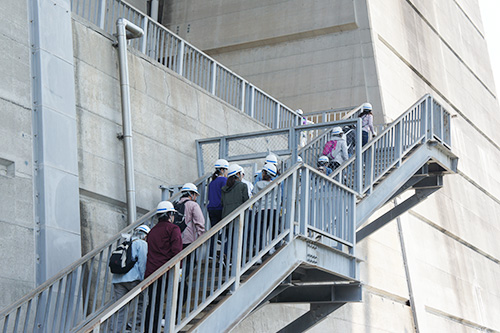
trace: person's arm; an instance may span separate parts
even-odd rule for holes
[[[376,135],[375,130],[373,124],[373,115],[369,114],[368,117],[368,125],[372,134],[372,135]]]
[[[346,140],[342,141],[342,145],[341,150],[342,158],[344,161],[348,159],[348,149],[346,141],[344,141]]]
[[[172,257],[176,255],[180,252],[182,251],[183,246],[181,233],[179,228],[178,227],[174,227],[172,233],[171,243],[171,247]]]
[[[205,231],[205,221],[202,210],[198,204],[194,202],[194,205],[192,205],[193,209],[192,210],[192,222],[194,225],[195,230],[197,237],[201,236]]]
[[[136,265],[138,265],[138,270],[142,278],[144,278],[144,275],[146,267],[147,257],[148,247],[146,242],[144,241],[138,240],[133,243],[137,248],[137,260]]]

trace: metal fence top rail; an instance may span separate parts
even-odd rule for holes
[[[218,142],[223,139],[227,140],[242,139],[246,139],[250,137],[263,137],[271,135],[280,135],[278,134],[289,135],[290,130],[299,131],[306,131],[326,129],[330,129],[335,126],[355,125],[357,120],[347,119],[346,120],[342,120],[316,124],[303,125],[299,125],[284,129],[274,129],[252,132],[240,133],[231,135],[214,137],[210,138],[200,139],[196,140],[196,142],[201,144]]]

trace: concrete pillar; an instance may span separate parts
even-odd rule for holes
[[[29,0],[30,18],[30,33],[31,55],[33,124],[34,140],[34,169],[35,187],[34,191],[36,232],[35,233],[37,263],[36,268],[36,281],[39,285],[81,256],[77,138],[73,52],[71,11],[69,0]]]

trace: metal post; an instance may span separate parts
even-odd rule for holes
[[[177,73],[182,76],[183,76],[184,58],[184,52],[185,44],[184,40],[180,40],[178,52],[177,65]]]
[[[301,205],[300,214],[299,229],[299,233],[306,236],[307,228],[306,224],[310,221],[307,221],[309,213],[309,202],[310,172],[307,167],[302,173],[301,182]]]
[[[106,13],[106,0],[99,0],[98,7],[98,12],[97,25],[102,29],[104,29]]]
[[[240,108],[242,112],[245,112],[245,100],[246,96],[245,91],[246,93],[246,84],[244,80],[241,80],[241,103]]]
[[[117,19],[117,28],[118,50],[121,94],[123,136],[126,189],[127,206],[128,214],[127,220],[128,224],[132,224],[136,219],[135,185],[134,174],[133,154],[132,133],[130,102],[130,94],[128,70],[127,49],[127,38],[138,38],[144,35],[144,31],[124,18]]]
[[[280,103],[276,102],[275,113],[273,120],[274,124],[273,124],[272,128],[277,129],[279,128],[280,114]]]
[[[159,5],[159,1],[157,0],[151,0],[151,15],[150,15],[153,20],[158,21],[158,15]]]
[[[249,115],[250,117],[254,117],[255,109],[255,87],[253,86],[251,86],[249,102],[250,110],[248,111],[250,111]]]
[[[148,33],[148,28],[149,20],[147,16],[146,15],[143,19],[142,30],[143,28],[144,33],[143,37],[140,42],[140,51],[144,54],[146,54],[147,39]]]
[[[356,189],[359,194],[362,194],[363,190],[363,175],[362,146],[362,132],[361,119],[358,117],[356,125],[356,158],[355,165],[356,163],[355,169],[356,185]]]
[[[214,95],[216,94],[217,70],[217,64],[214,60],[212,63],[211,70],[211,76],[212,74],[211,81],[210,92]]]

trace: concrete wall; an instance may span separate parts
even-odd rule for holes
[[[178,33],[196,46],[213,56],[222,63],[294,109],[302,108],[305,112],[352,106],[356,106],[368,100],[379,110],[381,105],[367,12],[363,1],[339,0],[328,0],[308,1],[300,0],[278,1],[221,1],[213,5],[201,0],[173,1],[168,2],[163,23],[173,31]]]
[[[31,103],[30,49],[28,33],[27,6],[27,1],[7,0],[0,2],[0,15],[2,23],[0,27],[0,61],[0,132],[0,233],[1,237],[0,246],[0,264],[3,268],[0,273],[0,306],[8,304],[32,289],[35,284],[35,236],[34,232],[35,224],[33,216],[33,161],[32,157],[33,149]]]
[[[357,254],[361,259],[361,278],[365,285],[363,303],[344,306],[310,331],[389,332],[413,331],[415,326],[422,332],[442,332],[500,330],[500,321],[496,316],[500,302],[500,288],[495,282],[500,271],[498,212],[500,208],[499,174],[493,171],[500,161],[498,102],[494,87],[477,1],[453,0],[414,0],[316,1],[310,7],[299,1],[274,1],[270,3],[235,1],[224,1],[211,5],[200,0],[182,1],[170,0],[168,26],[199,47],[208,51],[225,65],[273,94],[292,107],[308,111],[359,104],[365,100],[374,103],[376,122],[392,121],[426,93],[431,93],[455,116],[452,121],[452,149],[460,158],[458,175],[447,176],[443,188],[417,207],[358,244]],[[275,331],[305,311],[308,307],[267,305],[242,322],[235,331]],[[347,27],[338,31],[330,31],[336,26]],[[317,25],[310,22],[313,16]]]
[[[143,213],[155,207],[161,197],[158,185],[175,185],[198,179],[195,141],[196,139],[265,129],[264,126],[220,100],[215,98],[166,68],[161,68],[149,59],[130,50],[128,59],[129,63],[133,140],[137,205],[139,213]],[[78,121],[78,145],[83,253],[89,251],[126,226],[125,187],[122,142],[116,138],[121,131],[120,86],[117,59],[117,51],[112,45],[114,39],[75,17],[73,28],[75,64],[76,98]]]
[[[464,330],[466,325],[472,331],[487,329],[500,330],[500,321],[496,315],[500,301],[500,287],[493,282],[500,272],[500,245],[495,241],[500,235],[500,229],[495,217],[500,207],[499,175],[492,171],[500,161],[500,153],[498,144],[499,108],[477,5],[477,1],[384,1],[372,0],[369,4],[373,25],[375,50],[380,77],[382,96],[388,119],[393,119],[398,115],[396,110],[406,107],[425,92],[431,92],[456,116],[452,121],[452,138],[453,150],[460,158],[458,175],[447,177],[444,188],[401,218],[401,229],[407,253],[407,264],[413,289],[413,301],[419,328],[423,331],[449,331]]]

